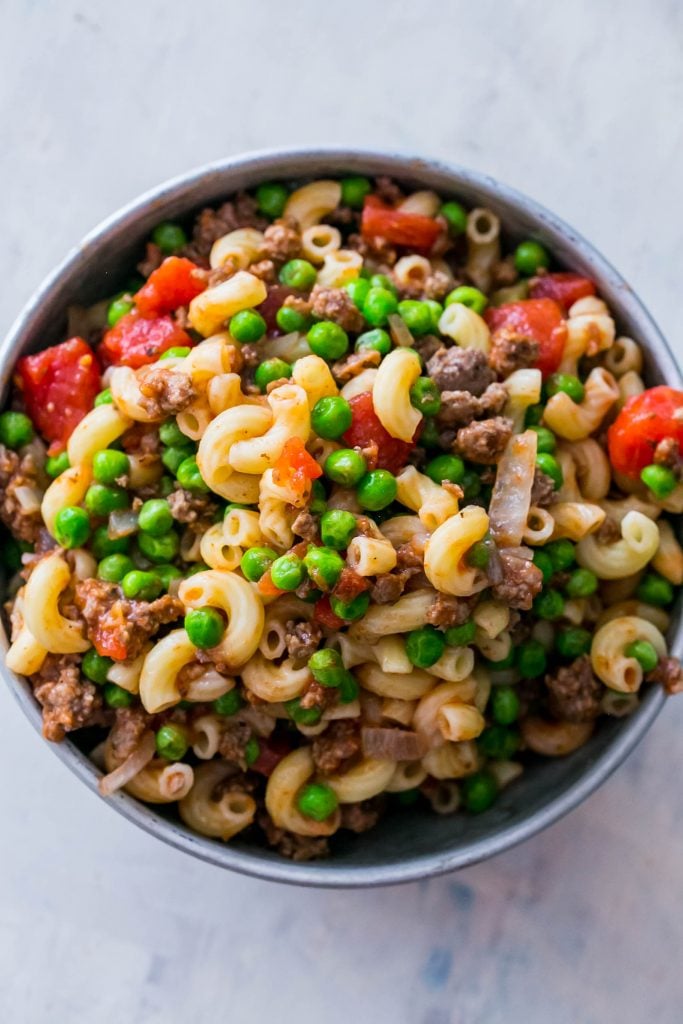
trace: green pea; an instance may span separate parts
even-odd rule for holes
[[[371,275],[369,279],[370,287],[384,289],[391,292],[395,297],[399,294],[395,283],[389,275],[381,273],[376,273]]]
[[[492,687],[490,704],[492,716],[497,723],[503,726],[510,725],[518,719],[520,710],[520,700],[514,687],[506,685]],[[535,675],[541,674],[538,671]]]
[[[519,273],[525,276],[531,276],[537,273],[539,268],[547,268],[550,262],[548,253],[540,243],[534,240],[525,240],[518,245],[514,254],[514,259],[515,267]]]
[[[84,546],[90,534],[90,527],[89,516],[84,509],[74,506],[67,506],[58,512],[55,521],[55,538],[61,547],[69,549]]]
[[[324,648],[313,653],[308,662],[308,668],[316,681],[326,687],[338,687],[347,671],[344,667],[340,653],[332,648]]]
[[[480,479],[476,472],[470,470],[466,470],[460,483],[463,490],[463,499],[465,503],[469,503],[480,495],[482,487]]]
[[[293,591],[304,581],[306,574],[304,564],[298,556],[290,553],[281,556],[273,561],[270,570],[272,583],[281,590]]]
[[[302,332],[307,330],[310,325],[311,319],[308,315],[298,310],[291,306],[284,305],[276,312],[276,324],[284,333]]]
[[[218,714],[225,716],[232,716],[243,706],[244,702],[236,686],[212,702],[212,708]]]
[[[426,466],[424,471],[426,475],[436,483],[440,485],[444,480],[450,482],[458,484],[462,482],[465,472],[465,468],[463,460],[454,455],[443,454],[435,457]]]
[[[444,634],[445,640],[448,645],[457,647],[466,646],[472,643],[475,637],[477,627],[475,621],[470,619],[460,625],[449,627]]]
[[[449,293],[445,300],[445,304],[446,308],[452,304],[456,303],[464,305],[481,316],[488,304],[488,298],[477,288],[463,285],[456,288]]]
[[[327,396],[320,399],[315,403],[311,413],[311,425],[316,434],[325,439],[335,439],[339,437],[351,426],[352,418],[352,411],[348,401],[340,396]]]
[[[129,507],[129,497],[124,488],[117,486],[107,486],[96,483],[90,486],[86,492],[84,502],[86,508],[91,515],[98,517],[106,517],[113,511]]]
[[[93,403],[95,407],[107,404],[113,404],[113,397],[109,388],[107,388],[95,395],[94,403]]]
[[[109,306],[107,312],[107,323],[110,328],[115,327],[118,322],[133,309],[134,305],[132,299],[121,296],[112,301]]]
[[[393,474],[384,469],[377,469],[365,474],[358,484],[356,492],[359,503],[363,509],[371,511],[378,511],[385,508],[395,500],[397,495],[397,482]]]
[[[126,574],[134,570],[134,563],[126,554],[113,554],[107,556],[99,562],[97,570],[97,577],[102,580],[117,583],[121,581]]]
[[[426,302],[407,299],[398,303],[398,312],[402,319],[413,335],[418,337],[430,333],[433,329],[434,324],[432,311]]]
[[[345,550],[356,531],[357,527],[356,517],[351,513],[345,510],[332,509],[323,513],[320,523],[321,537],[325,546],[339,550]]]
[[[93,532],[90,547],[93,555],[98,561],[114,554],[126,554],[130,545],[130,537],[126,536],[113,539],[108,536],[108,528],[105,524],[96,528]]]
[[[125,476],[130,470],[130,460],[124,452],[113,449],[105,449],[95,453],[93,457],[93,476],[97,483],[107,485],[114,484],[118,478]]]
[[[162,581],[156,573],[133,569],[126,574],[121,580],[121,588],[125,597],[132,600],[152,601],[158,597],[163,588]]]
[[[543,550],[538,548],[534,551],[533,558],[533,564],[542,572],[544,584],[548,583],[555,571],[551,557]]]
[[[231,337],[240,343],[256,343],[266,334],[266,323],[261,314],[252,309],[244,309],[235,314],[229,321],[229,330]]]
[[[257,367],[255,372],[254,379],[255,383],[264,394],[267,391],[268,385],[278,380],[291,378],[292,366],[280,358],[272,358],[266,360]]]
[[[551,560],[553,568],[555,572],[564,572],[571,568],[576,562],[575,545],[567,539],[562,539],[548,543],[544,546],[543,551]]]
[[[289,194],[287,187],[280,183],[267,182],[260,184],[256,190],[256,199],[259,211],[266,216],[272,219],[282,217]]]
[[[367,463],[362,454],[352,449],[340,449],[331,453],[325,461],[324,466],[325,475],[334,482],[349,487],[355,486],[367,472]]]
[[[665,578],[658,574],[654,573],[648,573],[643,578],[638,586],[636,593],[639,600],[645,603],[657,606],[665,606],[671,604],[674,598],[674,593],[672,585]]]
[[[247,742],[245,746],[244,753],[245,762],[248,768],[257,761],[260,755],[260,746],[257,739],[255,737],[251,737]]]
[[[345,562],[334,549],[325,547],[311,547],[304,557],[303,562],[309,577],[320,590],[329,591],[336,585],[345,566]]]
[[[575,375],[563,373],[557,373],[549,376],[545,384],[545,388],[546,394],[550,397],[560,393],[565,393],[571,398],[574,403],[579,403],[583,400],[585,392],[584,386],[580,380]]]
[[[467,225],[467,212],[463,206],[457,201],[452,200],[444,203],[441,207],[439,213],[447,222],[449,231],[453,235],[459,235],[465,232]]]
[[[201,561],[195,563],[185,571],[185,578],[189,578],[194,575],[205,571],[209,569],[209,566],[205,563]]]
[[[516,730],[506,728],[502,725],[494,725],[484,730],[477,740],[477,745],[484,756],[496,760],[510,760],[518,750],[520,745],[520,737]]]
[[[392,349],[392,343],[389,334],[381,328],[377,328],[363,333],[356,339],[355,348],[356,352],[369,351],[375,351],[379,352],[381,356],[387,355]]]
[[[90,648],[84,655],[81,664],[81,670],[86,677],[93,682],[99,685],[104,685],[107,681],[108,672],[112,667],[114,663],[111,658],[99,655],[95,648]]]
[[[168,502],[163,499],[150,499],[144,502],[138,513],[138,524],[139,528],[154,537],[160,537],[167,533],[173,526],[174,520]]]
[[[521,676],[528,679],[537,677],[545,672],[547,663],[545,650],[541,644],[535,640],[529,640],[518,647],[516,651],[516,658],[517,666]]]
[[[185,232],[181,226],[176,223],[170,222],[164,222],[156,226],[152,234],[152,240],[161,250],[166,255],[172,255],[184,247],[187,243],[187,237]]]
[[[371,599],[366,591],[356,596],[351,602],[344,602],[337,598],[333,595],[330,599],[330,604],[333,612],[340,618],[346,621],[354,621],[362,617],[367,610]]]
[[[304,259],[292,259],[284,264],[280,270],[279,275],[280,284],[299,290],[308,290],[312,288],[317,279],[317,272],[314,266],[308,261]]]
[[[184,757],[189,748],[189,742],[185,729],[178,725],[169,722],[159,728],[155,736],[155,744],[157,753],[162,757],[170,761],[179,761]]]
[[[437,332],[439,321],[443,313],[444,309],[443,305],[438,301],[431,299],[425,299],[424,302],[430,311],[432,319],[432,326],[431,328],[432,332]]]
[[[337,685],[340,704],[348,704],[357,699],[359,695],[359,686],[355,678],[349,671],[345,671]]]
[[[55,456],[48,456],[45,465],[45,469],[48,476],[55,478],[69,468],[70,464],[67,451],[66,450]]]
[[[533,425],[529,428],[537,434],[537,453],[552,454],[556,448],[556,437],[550,430],[544,427],[536,425]]]
[[[349,282],[344,286],[347,293],[350,297],[357,308],[361,310],[371,286],[370,281],[364,278],[358,278]]]
[[[640,479],[652,493],[657,500],[663,500],[671,494],[676,488],[678,481],[673,471],[669,467],[653,464],[645,467],[641,472]]]
[[[178,535],[174,532],[170,531],[159,537],[141,531],[138,535],[137,539],[140,550],[150,561],[161,564],[172,562],[179,552],[180,541]]]
[[[103,685],[103,695],[106,705],[112,708],[123,708],[131,705],[133,698],[130,692],[114,683],[108,682]]]
[[[471,546],[467,553],[466,558],[468,564],[474,568],[485,569],[489,563],[491,551],[491,542],[484,539],[477,542]]]
[[[320,480],[313,480],[311,487],[311,494],[309,504],[309,512],[313,515],[322,515],[327,509],[327,497],[324,486]]]
[[[187,445],[189,440],[181,431],[175,419],[169,419],[160,425],[159,430],[159,436],[162,443],[167,446],[180,446]]]
[[[425,416],[436,416],[440,410],[441,406],[441,394],[436,384],[431,378],[420,376],[412,385],[409,392],[411,404],[420,412]]]
[[[557,632],[555,636],[555,645],[558,652],[562,657],[567,658],[574,659],[586,653],[590,650],[592,639],[591,634],[588,630],[574,627],[571,627]]]
[[[567,595],[571,598],[585,598],[590,596],[596,592],[598,587],[598,580],[595,574],[587,569],[579,568],[574,571],[567,582],[565,588]]]
[[[525,414],[525,428],[527,428],[540,425],[544,412],[545,407],[541,404],[538,404],[527,407]]]
[[[323,822],[335,812],[338,806],[337,796],[329,786],[319,783],[309,783],[302,788],[297,797],[297,807],[304,816],[319,822]]]
[[[249,582],[258,582],[278,556],[275,551],[267,547],[251,547],[244,552],[240,564],[241,569],[244,576]]]
[[[345,355],[349,346],[348,335],[342,327],[331,321],[321,321],[310,328],[307,334],[308,344],[314,354],[329,361],[338,359]]]
[[[177,480],[183,488],[192,491],[205,493],[209,491],[209,487],[205,482],[198,467],[196,457],[193,455],[183,460],[178,467],[176,473]]]
[[[552,454],[543,452],[539,452],[536,457],[536,467],[542,472],[551,478],[554,484],[555,491],[563,485],[563,472],[559,463]]]
[[[225,632],[225,621],[219,611],[213,608],[190,609],[185,616],[184,626],[191,644],[200,649],[209,649],[217,646]]]
[[[162,360],[176,358],[184,358],[190,353],[191,349],[189,346],[172,346],[164,351],[159,357],[159,360]]]
[[[494,803],[498,790],[496,781],[489,773],[479,772],[464,779],[462,785],[462,795],[465,808],[471,813],[483,813]]]
[[[408,632],[405,641],[405,648],[408,658],[416,668],[428,668],[435,664],[443,654],[445,647],[445,639],[443,634],[433,626],[425,626]]]
[[[161,456],[161,460],[166,469],[175,475],[180,465],[193,455],[193,448],[187,443],[181,446],[174,444],[164,449]]]
[[[164,590],[168,590],[172,581],[178,579],[182,579],[183,575],[181,571],[176,566],[169,564],[159,564],[154,566],[154,574],[158,576],[161,581]]]
[[[18,449],[29,443],[35,434],[32,422],[26,414],[9,410],[0,414],[0,443],[14,450]]]
[[[656,649],[649,641],[636,641],[626,646],[624,652],[626,657],[633,658],[638,661],[644,672],[650,672],[657,666],[659,659]]]
[[[398,311],[398,301],[394,293],[386,288],[371,287],[363,303],[362,312],[365,318],[372,326],[381,327],[387,322],[388,316]]]
[[[564,608],[564,600],[559,591],[552,589],[546,589],[534,599],[533,604],[534,611],[539,618],[546,620],[552,621],[558,618],[563,614]]]
[[[341,200],[342,204],[356,210],[362,209],[365,197],[371,192],[372,188],[370,181],[365,176],[350,176],[341,179]]]
[[[425,417],[419,443],[422,448],[435,448],[439,447],[439,429],[436,422],[433,418]]]
[[[321,709],[317,707],[307,708],[302,708],[300,698],[295,698],[285,702],[284,705],[286,711],[289,716],[296,724],[308,726],[317,724],[321,717],[322,713]]]

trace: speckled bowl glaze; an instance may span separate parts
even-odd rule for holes
[[[89,304],[115,291],[130,271],[144,241],[158,221],[182,217],[268,179],[298,180],[349,173],[388,174],[410,188],[432,188],[446,197],[456,197],[469,206],[488,206],[500,217],[509,242],[533,235],[547,246],[560,264],[593,278],[616,318],[619,331],[638,339],[645,351],[647,382],[681,385],[680,371],[660,331],[630,287],[601,255],[568,225],[530,199],[487,176],[454,165],[404,155],[332,148],[258,152],[210,164],[162,185],[123,208],[89,234],[41,286],[19,316],[0,347],[1,386],[5,395],[17,357],[62,340],[66,327],[66,307],[73,303]],[[499,797],[494,807],[482,815],[441,817],[425,810],[410,809],[383,818],[375,829],[360,836],[341,834],[328,861],[291,863],[261,846],[238,839],[226,844],[192,833],[170,815],[142,804],[121,791],[107,802],[131,822],[186,853],[225,868],[272,881],[327,887],[366,887],[404,882],[451,871],[493,856],[530,837],[566,814],[599,786],[639,742],[665,703],[661,690],[651,688],[634,716],[605,723],[587,745],[568,757],[535,765]],[[99,772],[73,741],[52,745],[53,752],[95,793]],[[1,674],[39,735],[42,717],[27,683],[2,666]],[[682,654],[679,601],[669,637],[674,655]]]

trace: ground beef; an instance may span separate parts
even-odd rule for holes
[[[645,676],[646,681],[652,683],[661,684],[667,694],[672,695],[678,693],[683,692],[683,669],[680,662],[677,658],[669,657],[663,657],[659,661],[656,667]]]
[[[422,569],[424,561],[424,557],[423,553],[416,544],[415,539],[411,540],[399,546],[397,550],[397,568],[400,570],[412,568]]]
[[[12,532],[17,539],[31,543],[36,543],[43,524],[39,507],[30,512],[25,510],[17,495],[17,488],[29,487],[38,491],[38,500],[42,497],[43,486],[46,482],[36,463],[34,455],[30,452],[22,456],[0,444],[0,519]]]
[[[404,198],[404,193],[394,180],[388,176],[378,176],[375,181],[375,187],[374,194],[384,203],[388,205],[394,206],[401,202]]]
[[[340,386],[357,376],[367,368],[378,366],[381,360],[381,356],[378,351],[370,350],[364,350],[357,352],[353,352],[344,358],[336,362],[332,366],[332,372],[336,381]]]
[[[202,265],[207,266],[209,254],[215,241],[230,232],[243,227],[252,227],[263,230],[268,223],[266,219],[258,215],[255,199],[244,193],[240,193],[231,201],[226,202],[216,209],[203,209],[194,222],[192,242],[182,250],[181,255],[185,255]]]
[[[340,205],[324,217],[325,223],[331,224],[343,228],[347,228],[359,229],[361,215],[359,211],[354,210],[350,207],[345,205]]]
[[[400,286],[396,281],[401,298],[414,298],[441,301],[455,286],[451,275],[441,270],[435,270],[424,279],[404,282]]]
[[[150,718],[141,707],[118,708],[115,713],[115,720],[108,737],[111,747],[114,760],[118,764],[126,760],[137,748],[145,732],[150,726]]]
[[[329,707],[333,706],[337,700],[337,690],[333,688],[323,686],[315,680],[311,681],[301,695],[300,700],[300,707],[306,709],[311,709],[315,708],[323,711]]]
[[[274,262],[270,259],[263,259],[250,265],[248,269],[250,274],[269,284],[274,284],[278,281]]]
[[[319,519],[307,510],[302,510],[296,517],[292,523],[292,532],[303,539],[312,543],[316,543],[319,539]]]
[[[92,644],[101,631],[113,632],[125,646],[128,658],[135,658],[141,651],[147,640],[157,632],[160,627],[183,616],[185,606],[176,598],[166,594],[152,602],[124,599],[118,585],[92,578],[76,582],[75,603],[85,621],[87,634]]]
[[[364,577],[360,576],[356,571],[347,565],[342,571],[338,581],[333,590],[334,597],[345,603],[349,603],[362,593],[370,588],[370,582]]]
[[[57,742],[63,740],[66,733],[86,726],[105,723],[106,715],[103,711],[102,700],[95,686],[80,675],[78,658],[73,655],[61,655],[49,653],[39,671],[30,677],[35,698],[43,708],[43,735],[46,739]]]
[[[616,542],[621,539],[621,524],[609,516],[607,516],[594,535],[597,541],[602,545],[608,545]]]
[[[322,858],[329,854],[329,844],[326,837],[301,836],[277,827],[266,812],[262,811],[257,817],[257,823],[263,831],[268,845],[275,849],[280,855],[299,862]]]
[[[435,382],[440,391],[467,391],[478,398],[495,379],[495,375],[489,366],[484,353],[474,349],[465,349],[454,346],[450,348],[439,348],[427,362],[427,373]]]
[[[264,233],[264,240],[261,252],[261,256],[272,261],[275,266],[280,266],[290,260],[301,256],[301,235],[295,220],[289,219],[279,219],[269,226]]]
[[[146,243],[145,257],[137,264],[137,268],[141,275],[146,278],[158,268],[164,260],[164,254],[158,245],[152,242]]]
[[[494,416],[501,412],[507,400],[507,392],[502,384],[494,382],[488,386],[480,397],[474,395],[468,391],[443,391],[441,395],[441,408],[437,416],[437,425],[441,430],[458,428],[469,424],[474,420]]]
[[[341,288],[327,288],[316,284],[310,294],[311,311],[314,316],[322,320],[329,320],[335,322],[346,331],[352,333],[359,333],[363,331],[365,326],[364,318],[346,290]]]
[[[209,495],[188,491],[176,484],[176,489],[166,498],[174,519],[181,523],[192,524],[202,523],[208,526],[213,520],[218,507]]]
[[[516,283],[519,277],[514,261],[514,255],[510,255],[501,260],[496,261],[493,267],[492,276],[492,286],[499,288],[508,287]]]
[[[226,760],[234,763],[244,770],[246,768],[245,749],[251,737],[251,727],[246,721],[234,721],[224,727],[219,743],[218,750],[219,755]]]
[[[561,721],[580,722],[593,721],[601,712],[600,702],[605,689],[595,677],[592,670],[590,656],[583,655],[567,666],[561,668],[553,675],[545,676],[545,684],[549,693],[548,706],[552,714]]]
[[[348,239],[347,246],[360,254],[367,263],[369,268],[377,272],[388,272],[395,264],[398,258],[397,249],[386,240],[380,237],[371,237],[367,238],[361,234],[351,234]]]
[[[473,604],[472,600],[468,598],[460,598],[439,593],[427,612],[426,618],[428,623],[445,629],[455,626],[461,625],[469,619]]]
[[[683,472],[683,459],[681,456],[679,442],[675,439],[670,437],[662,440],[655,447],[653,458],[654,463],[668,467],[680,478]]]
[[[157,427],[147,424],[137,423],[121,436],[121,444],[124,451],[141,459],[146,457],[159,456],[161,449],[161,443]]]
[[[488,359],[490,366],[500,378],[504,379],[516,370],[530,367],[534,365],[538,357],[540,347],[538,341],[520,334],[510,328],[501,328],[493,333],[491,340],[491,347]]]
[[[493,596],[515,609],[528,610],[532,607],[533,598],[542,590],[543,580],[543,575],[540,569],[531,561],[517,556],[503,549],[499,553],[499,560],[503,575],[502,580],[494,584],[492,588]]]
[[[326,774],[335,774],[348,768],[353,760],[359,756],[361,751],[361,742],[359,726],[358,722],[352,719],[341,719],[330,723],[325,732],[313,738],[311,751],[314,764],[319,771]]]
[[[435,335],[431,334],[427,334],[420,337],[416,338],[412,347],[417,351],[424,363],[428,362],[436,352],[443,348],[443,343],[441,339]]]
[[[362,833],[374,827],[379,819],[382,809],[382,801],[376,798],[355,803],[341,805],[341,822],[340,827],[348,829],[356,833]]]
[[[535,471],[531,494],[530,505],[542,508],[546,508],[551,505],[554,499],[555,491],[555,484],[552,478],[537,468]]]
[[[143,367],[137,376],[142,397],[141,404],[147,413],[156,420],[182,412],[197,396],[190,376],[181,371],[160,366]]]
[[[407,580],[404,574],[391,572],[389,573],[381,574],[377,576],[374,583],[371,588],[370,595],[373,602],[380,605],[393,603],[398,600],[404,591]]]
[[[506,417],[497,416],[492,418],[472,423],[459,429],[456,436],[456,449],[463,457],[472,462],[488,465],[498,462],[513,432],[513,421]]]
[[[314,622],[297,622],[293,620],[288,620],[285,626],[285,643],[289,657],[297,663],[307,662],[311,655],[318,649],[323,634],[320,629]]]

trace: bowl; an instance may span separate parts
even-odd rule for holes
[[[573,229],[537,203],[488,176],[453,165],[405,155],[333,148],[257,152],[213,163],[159,186],[123,208],[90,233],[47,279],[25,307],[0,346],[0,384],[5,394],[17,357],[62,340],[66,326],[66,307],[73,303],[90,304],[115,291],[127,277],[144,240],[159,221],[182,217],[267,179],[299,180],[344,173],[387,174],[411,188],[432,188],[443,195],[457,197],[470,206],[488,206],[501,218],[505,234],[512,240],[533,235],[548,247],[560,264],[593,278],[613,314],[619,330],[643,343],[647,382],[681,385],[680,371],[659,329],[627,283],[601,255]],[[633,716],[604,723],[587,744],[568,757],[531,766],[484,815],[441,817],[432,812],[409,809],[382,819],[376,828],[361,836],[341,835],[330,860],[297,864],[239,838],[227,844],[191,833],[181,823],[119,791],[108,802],[133,824],[175,847],[218,866],[272,881],[327,887],[365,887],[406,882],[462,868],[506,850],[552,824],[592,793],[633,749],[657,716],[665,700],[661,689],[650,688]],[[99,772],[73,740],[51,746],[57,756],[95,793]],[[2,666],[0,672],[38,734],[41,729],[41,715],[28,684]],[[675,611],[669,637],[673,655],[681,655],[680,601]]]

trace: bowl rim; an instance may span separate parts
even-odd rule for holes
[[[363,164],[381,164],[391,176],[419,179],[426,171],[451,178],[453,191],[468,185],[492,199],[516,208],[544,228],[563,237],[567,244],[590,262],[600,280],[618,288],[631,316],[637,318],[645,350],[655,351],[668,381],[681,385],[681,372],[664,336],[645,306],[614,267],[577,231],[534,199],[486,174],[441,159],[421,158],[407,152],[327,145],[265,148],[210,162],[168,179],[131,200],[92,229],[41,282],[17,315],[0,347],[0,368],[5,386],[13,366],[13,350],[32,329],[32,317],[67,273],[90,255],[89,250],[116,230],[134,223],[154,205],[166,203],[212,177],[231,172],[262,172],[262,180],[276,176],[279,162],[301,162],[301,178],[311,176],[306,167],[320,161],[334,161],[341,168],[362,170]],[[443,874],[485,860],[524,841],[556,822],[595,791],[638,744],[666,702],[662,690],[650,689],[636,714],[623,723],[618,734],[577,779],[525,818],[451,851],[421,854],[392,863],[336,867],[332,857],[322,868],[314,862],[293,862],[284,858],[258,859],[246,850],[191,833],[121,791],[105,801],[127,819],[162,841],[206,862],[263,880],[323,888],[364,888],[403,883]],[[96,795],[99,772],[85,754],[68,740],[50,745],[59,759]],[[6,668],[2,658],[0,673],[34,729],[41,733],[41,713],[26,681]],[[680,624],[670,646],[675,652],[683,641],[683,630]],[[0,631],[3,649],[8,649],[4,628]]]

